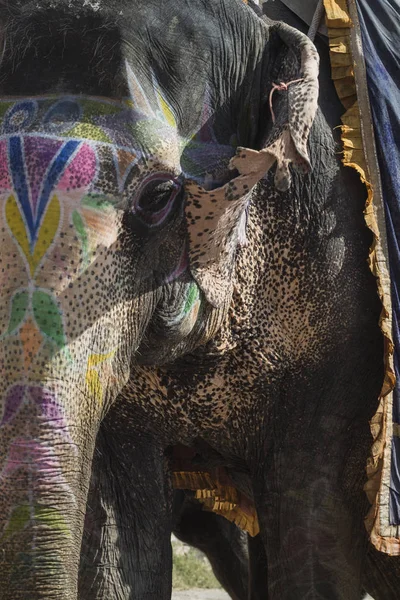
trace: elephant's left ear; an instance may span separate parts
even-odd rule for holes
[[[185,185],[186,200],[185,207],[189,238],[189,254],[190,268],[192,275],[202,290],[207,300],[215,307],[222,306],[230,288],[238,235],[238,227],[249,200],[249,192],[259,178],[247,175],[239,176],[223,186],[212,191],[207,191],[191,180]],[[271,158],[270,167],[274,163]]]
[[[308,136],[316,114],[318,97],[318,55],[313,45],[304,35],[288,26],[279,23],[279,35],[286,45],[296,47],[296,52],[300,52],[301,62],[299,81],[289,86],[286,91],[287,102],[276,102],[276,116],[264,148],[258,150],[239,148],[230,163],[231,168],[238,171],[239,175],[220,188],[208,192],[193,181],[188,181],[185,186],[186,198],[186,215],[189,238],[189,256],[191,273],[209,302],[216,307],[220,306],[226,301],[231,289],[240,222],[248,205],[252,189],[276,162],[275,186],[281,191],[286,191],[290,185],[290,162],[300,172],[307,172],[310,168],[307,146]]]

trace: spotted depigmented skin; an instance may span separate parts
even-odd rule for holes
[[[171,479],[166,458],[178,443],[198,452],[193,468],[224,468],[231,482],[255,504],[268,555],[271,598],[297,599],[308,596],[346,599],[357,598],[364,541],[362,475],[369,448],[368,420],[373,413],[381,381],[379,303],[366,260],[370,238],[363,224],[364,191],[354,175],[341,169],[334,139],[321,113],[317,113],[317,58],[313,46],[293,30],[261,22],[249,8],[234,0],[193,3],[193,13],[182,3],[102,0],[95,11],[92,3],[17,0],[11,12],[0,6],[10,51],[0,64],[1,152],[0,294],[1,355],[0,492],[0,588],[3,600],[77,600],[137,597],[143,600],[167,600],[170,596]],[[274,81],[302,80],[274,96],[274,124],[268,108],[268,95]]]
[[[366,545],[362,523],[367,505],[362,494],[363,471],[370,444],[368,421],[374,411],[381,378],[380,354],[381,344],[377,323],[378,307],[373,280],[367,269],[368,235],[363,229],[362,210],[363,192],[353,174],[341,169],[333,152],[334,142],[322,116],[318,115],[310,143],[312,171],[305,179],[293,173],[293,185],[287,193],[273,192],[273,173],[253,193],[247,217],[247,244],[237,251],[233,282],[233,297],[220,329],[207,345],[158,369],[140,366],[140,357],[124,395],[130,402],[119,405],[124,418],[164,440],[164,444],[183,443],[198,450],[204,464],[225,466],[240,487],[246,477],[253,492],[267,546],[271,597],[298,598],[318,584],[313,581],[318,556],[329,564],[320,571],[322,597],[356,598],[361,585],[358,568]],[[208,317],[212,324],[221,311],[215,310]],[[286,534],[294,543],[285,544]]]

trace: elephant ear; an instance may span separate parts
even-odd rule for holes
[[[296,30],[284,24],[274,25],[284,43],[300,54],[300,81],[289,86],[286,92],[286,101],[276,106],[276,118],[264,147],[258,150],[239,147],[230,164],[230,169],[235,169],[239,174],[222,187],[208,191],[192,181],[186,182],[186,215],[189,238],[189,256],[191,273],[203,292],[209,303],[216,307],[223,305],[229,299],[240,225],[243,221],[254,185],[263,178],[276,161],[275,186],[281,191],[286,191],[290,184],[290,163],[303,174],[311,169],[307,146],[308,136],[316,114],[318,97],[318,74],[319,58],[315,48],[308,38]]]

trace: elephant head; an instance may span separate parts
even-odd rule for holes
[[[7,7],[1,2],[0,18],[6,42],[0,71],[0,354],[1,360],[0,409],[0,589],[7,590],[5,598],[74,598],[85,502],[95,439],[100,422],[129,378],[132,356],[149,363],[168,361],[211,339],[230,305],[236,249],[254,188],[276,162],[275,183],[281,190],[290,183],[289,163],[302,170],[309,168],[306,140],[316,111],[318,58],[313,46],[303,35],[281,24],[264,24],[249,8],[233,0],[224,0],[218,8],[196,3],[195,16],[170,1],[157,13],[156,3],[126,2],[33,2],[21,0]],[[272,97],[275,117],[271,117],[267,98],[274,81],[300,80]]]

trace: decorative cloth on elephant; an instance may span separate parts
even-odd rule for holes
[[[196,468],[196,453],[194,449],[179,445],[174,447],[170,464],[173,475],[173,485],[175,489],[190,490],[195,491],[195,498],[200,501],[205,509],[221,515],[233,522],[243,530],[254,536],[259,533],[259,523],[253,500],[236,488],[226,469],[220,467],[207,470]]]
[[[381,551],[394,555],[400,555],[400,400],[399,367],[400,340],[399,273],[400,157],[398,142],[400,130],[397,114],[400,101],[400,80],[398,66],[400,62],[400,30],[398,26],[398,14],[391,0],[377,0],[373,7],[365,0],[324,0],[330,41],[332,72],[339,96],[347,111],[343,116],[342,138],[344,146],[344,164],[356,168],[367,187],[366,221],[375,236],[370,255],[370,266],[377,279],[379,295],[382,301],[381,327],[385,342],[385,375],[378,411],[371,421],[371,430],[374,442],[367,467],[368,481],[365,488],[372,506],[366,520],[372,543]]]

